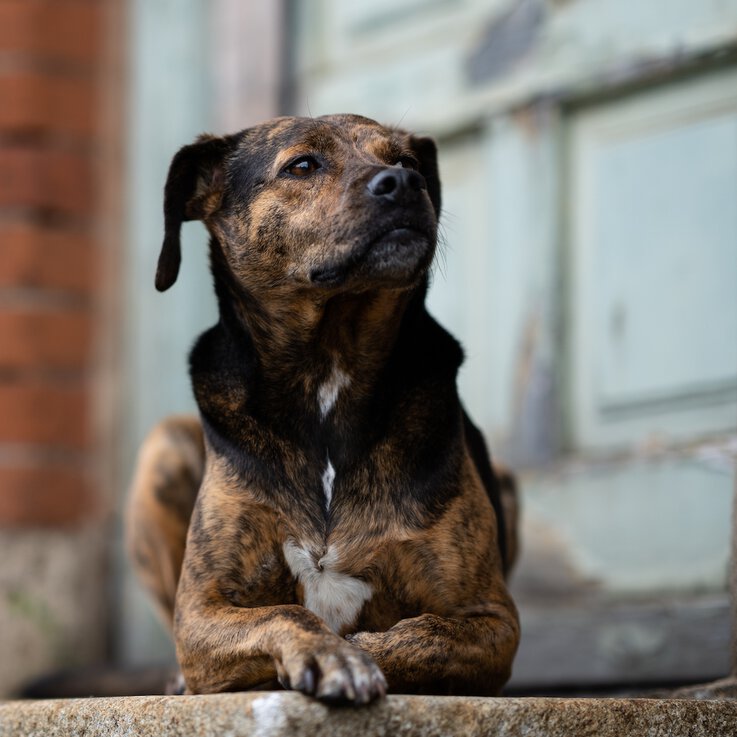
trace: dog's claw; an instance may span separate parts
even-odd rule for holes
[[[314,672],[313,667],[308,667],[305,671],[303,678],[301,682],[301,689],[304,693],[311,694],[315,694],[315,676]]]
[[[376,672],[373,674],[372,679],[371,686],[374,693],[374,697],[382,698],[386,696],[388,684],[384,675],[377,667]]]
[[[183,676],[181,672],[179,672],[169,680],[165,685],[165,694],[170,695],[183,695],[186,691],[186,684]]]

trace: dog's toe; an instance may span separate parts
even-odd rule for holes
[[[386,693],[387,684],[384,675],[374,661],[362,654],[361,661],[353,657],[348,660],[351,662],[351,670],[355,692],[355,699],[356,703],[363,704],[369,703],[377,698],[383,697]]]
[[[386,681],[380,669],[368,654],[364,653],[344,643],[342,646],[326,648],[290,664],[289,677],[280,679],[285,686],[288,681],[292,688],[329,703],[344,703],[367,704],[386,694]]]
[[[317,699],[332,702],[346,702],[360,704],[367,704],[383,695],[385,691],[385,681],[383,675],[376,664],[367,656],[361,653],[356,654],[352,653],[346,654],[340,654],[327,656],[322,663],[320,684],[316,692]]]
[[[356,701],[356,692],[350,670],[337,656],[331,655],[325,658],[322,667],[322,674],[316,696],[321,700],[334,702],[347,701]]]

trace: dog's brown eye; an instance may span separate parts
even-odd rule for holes
[[[284,170],[288,174],[299,177],[304,177],[310,175],[320,168],[320,164],[313,157],[307,156],[302,156],[289,164]]]

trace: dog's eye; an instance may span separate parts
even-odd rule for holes
[[[419,167],[418,161],[414,157],[408,156],[402,156],[394,163],[394,167],[395,166],[417,170]]]
[[[320,163],[310,156],[302,156],[292,162],[285,167],[284,171],[292,176],[301,177],[308,176],[316,171],[321,167]]]

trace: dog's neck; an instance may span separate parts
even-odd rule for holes
[[[341,394],[341,405],[349,395],[359,402],[370,397],[395,345],[405,311],[417,290],[378,289],[359,293],[326,296],[312,289],[280,295],[277,290],[271,290],[266,299],[247,294],[236,301],[227,301],[229,315],[221,315],[222,320],[231,324],[234,339],[248,341],[252,357],[260,403],[275,404],[282,408],[294,401],[327,415]]]
[[[262,454],[297,453],[302,463],[312,463],[324,475],[315,479],[320,488],[329,481],[330,466],[325,467],[326,449],[334,468],[366,455],[379,434],[390,426],[401,404],[407,412],[407,397],[432,397],[435,403],[448,409],[448,421],[452,424],[456,405],[455,378],[464,355],[459,345],[425,310],[426,279],[409,291],[383,290],[317,300],[303,294],[282,297],[273,289],[264,300],[219,280],[215,275],[221,314],[219,323],[199,337],[190,358],[193,387],[210,442],[236,462],[244,462],[244,474]],[[419,406],[417,417],[421,425],[425,415]],[[322,496],[315,509],[323,510]],[[428,436],[437,430],[428,424]]]

